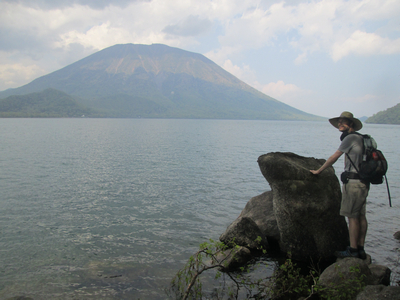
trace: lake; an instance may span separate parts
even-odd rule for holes
[[[42,299],[166,299],[164,290],[176,273],[204,240],[219,238],[229,224],[235,220],[249,199],[270,189],[257,164],[258,156],[270,152],[293,152],[300,155],[327,159],[338,147],[340,133],[327,122],[143,119],[0,119],[0,252],[0,299],[21,296]],[[373,262],[389,266],[395,275],[399,275],[399,243],[392,235],[400,229],[399,166],[400,126],[365,124],[360,133],[372,134],[389,162],[388,176],[393,206],[389,208],[386,185],[372,186],[368,199],[367,212],[369,227],[365,250],[372,256]],[[343,167],[343,156],[335,165],[336,173],[341,174]]]

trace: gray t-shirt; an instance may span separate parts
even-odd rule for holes
[[[348,134],[343,140],[341,144],[338,149],[340,151],[348,154],[350,157],[352,161],[356,166],[358,169],[363,159],[363,139],[361,135],[355,134]],[[357,173],[346,154],[345,161],[345,166],[344,170],[350,172]]]

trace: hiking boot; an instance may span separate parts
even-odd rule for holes
[[[359,246],[358,248],[358,252],[359,258],[365,260],[367,257],[366,253],[363,247]]]
[[[359,258],[359,252],[357,250],[352,252],[350,247],[349,246],[343,251],[337,251],[333,254],[338,258],[344,258],[348,257]]]

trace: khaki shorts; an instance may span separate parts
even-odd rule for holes
[[[369,190],[369,186],[363,183],[357,179],[350,179],[348,183],[343,185],[342,190],[342,200],[341,204],[340,215],[352,218],[356,218],[361,215],[366,215],[366,199],[368,195]]]

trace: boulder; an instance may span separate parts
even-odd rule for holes
[[[384,285],[389,286],[390,284],[391,269],[386,266],[378,265],[374,264],[370,264],[369,267],[371,271],[373,278],[373,280],[372,284],[375,285]]]
[[[375,300],[379,299],[392,300],[400,300],[400,286],[395,286],[373,285],[368,285],[357,295],[356,300]]]
[[[372,264],[366,260],[362,260],[358,258],[345,258],[343,259],[338,259],[337,262],[331,265],[323,271],[319,278],[319,284],[326,287],[332,286],[337,287],[342,287],[346,289],[346,283],[352,280],[356,280],[352,284],[356,284],[359,279],[367,286],[364,290],[358,294],[357,299],[393,299],[384,297],[394,292],[390,290],[384,290],[384,285],[389,286],[390,284],[390,278],[391,270],[384,266]],[[398,288],[396,292],[400,292]],[[396,300],[400,298],[392,298]],[[372,294],[376,297],[371,297]],[[364,291],[371,291],[371,293]],[[378,296],[382,294],[382,297]]]
[[[374,280],[372,273],[370,269],[366,263],[362,259],[356,258],[345,258],[339,260],[335,263],[326,268],[322,273],[319,278],[319,283],[322,285],[327,287],[332,286],[340,286],[349,281],[350,280],[362,280],[364,284],[372,284]]]
[[[246,263],[252,259],[252,255],[250,250],[248,248],[240,246],[241,247],[236,247],[228,249],[217,254],[216,256],[217,262],[223,266],[218,269],[221,271],[226,272],[235,270],[246,264]]]
[[[319,168],[326,160],[309,158],[290,153],[275,152],[263,155],[258,158],[258,164],[263,175],[271,186],[273,197],[273,209],[280,234],[280,244],[282,252],[290,252],[294,259],[302,261],[331,261],[334,251],[345,249],[349,242],[347,224],[344,218],[339,215],[341,199],[341,192],[339,182],[332,167],[327,169],[319,175],[313,175],[310,170]]]
[[[239,217],[234,221],[220,237],[220,241],[227,245],[237,245],[245,247],[251,249],[256,250],[261,248],[265,249],[269,246],[266,238],[257,225],[251,218],[247,217]]]
[[[268,241],[272,240],[276,242],[280,240],[280,235],[273,209],[273,195],[272,191],[267,191],[263,193],[250,199],[239,216],[239,217],[247,217],[251,219],[255,222],[262,233],[267,237]]]
[[[394,238],[398,240],[400,240],[400,231],[398,231],[394,234]]]

